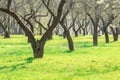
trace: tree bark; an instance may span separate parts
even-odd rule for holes
[[[53,38],[53,34],[54,33],[50,32],[48,38],[48,40],[52,40]]]
[[[106,43],[109,43],[109,37],[108,32],[105,31],[104,34],[105,32],[105,39]]]
[[[64,30],[64,37],[66,37],[68,42],[69,50],[72,51],[74,50],[74,44],[72,38],[71,38],[69,30],[67,30],[67,29],[63,22],[60,22],[60,23]]]
[[[36,41],[37,42],[33,45],[32,46],[33,51],[34,55],[34,58],[43,58],[44,52],[44,48],[45,42],[43,41],[38,41],[40,40]]]
[[[83,36],[87,35],[86,34],[86,30],[84,28],[83,30]]]
[[[73,41],[70,35],[69,31],[66,31],[66,35],[69,47],[69,50],[72,51],[74,50],[74,46]]]
[[[40,31],[39,35],[41,36],[42,34],[42,27],[40,26],[39,25],[40,29],[39,27]]]
[[[95,14],[95,19],[93,18],[92,17],[88,12],[87,14],[90,18],[92,22],[94,28],[93,37],[93,46],[97,46],[98,44],[98,30],[97,32],[99,19],[98,15]]]
[[[78,32],[76,30],[75,35],[75,37],[78,37]]]
[[[110,27],[110,28],[112,32],[114,41],[118,41],[118,28],[116,26],[115,30],[113,27]]]
[[[94,31],[93,38],[93,46],[97,46],[98,44],[98,36],[97,27],[94,27]]]
[[[115,37],[114,40],[114,41],[118,41],[118,28],[115,28],[116,32],[115,36],[113,37]]]

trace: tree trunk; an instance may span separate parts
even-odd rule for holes
[[[6,31],[5,30],[4,37],[5,38],[10,38],[10,33]]]
[[[115,28],[115,29],[112,27],[110,27],[113,34],[113,37],[114,41],[118,41],[118,28]]]
[[[116,32],[114,37],[114,41],[118,41],[118,28],[115,28]]]
[[[78,32],[76,30],[75,35],[75,37],[78,37]]]
[[[87,14],[90,18],[92,22],[94,28],[93,37],[93,46],[97,46],[98,44],[98,30],[97,32],[99,19],[98,14],[97,16],[95,12],[95,19],[93,19],[91,15],[88,13]],[[91,26],[91,28],[92,28],[92,27]]]
[[[109,43],[109,36],[107,31],[103,32],[105,33],[105,39],[106,43]]]
[[[40,31],[40,33],[38,34],[42,35],[42,27],[40,25],[40,29],[39,27]]]
[[[45,41],[36,41],[36,44],[33,43],[32,47],[34,55],[34,58],[43,58],[44,50]]]
[[[69,50],[72,51],[74,50],[74,46],[73,41],[70,35],[70,33],[67,29],[66,34],[66,35],[69,47]]]
[[[60,23],[64,30],[64,35],[67,39],[70,52],[71,51],[75,50],[74,49],[74,44],[72,38],[71,38],[69,30],[68,31],[66,27],[62,22]]]
[[[86,34],[85,29],[83,29],[83,36],[87,35]]]
[[[94,27],[94,31],[93,38],[93,46],[97,46],[98,44],[98,36],[97,27]]]
[[[66,37],[66,32],[64,30],[63,35],[64,40]]]
[[[30,28],[33,33],[34,33],[34,27],[32,25]]]
[[[50,40],[54,39],[53,38],[53,33],[51,31],[47,39]]]
[[[30,43],[32,43],[29,41],[31,41],[30,37],[27,37],[27,42]]]
[[[63,37],[66,37],[68,42],[69,50],[72,51],[74,50],[74,44],[72,39],[70,35],[69,29],[66,29],[68,28],[64,25],[64,21],[63,19],[60,23],[64,30]]]

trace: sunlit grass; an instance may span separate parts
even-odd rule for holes
[[[5,39],[1,37],[0,38],[0,80],[120,80],[120,53],[119,49],[120,45],[120,41],[116,42],[112,42],[112,36],[110,36],[110,43],[108,44],[106,44],[104,40],[104,36],[100,36],[99,39],[99,43],[98,47],[93,47],[92,44],[92,36],[85,36],[73,37],[73,38],[75,45],[75,51],[71,52],[68,51],[67,40],[62,37],[55,36],[54,35],[53,40],[47,41],[46,45],[45,46],[45,54],[43,59],[38,59],[34,60],[32,52],[31,45],[27,43],[27,38],[24,36],[20,35],[18,36],[14,35],[9,39]]]

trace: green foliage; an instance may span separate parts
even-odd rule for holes
[[[109,44],[105,44],[104,41],[104,36],[100,36],[99,39],[99,46],[97,47],[93,47],[92,44],[92,36],[80,36],[77,38],[73,37],[73,38],[75,45],[75,51],[71,52],[68,51],[67,40],[60,37],[54,36],[54,39],[49,41],[47,41],[47,43],[45,46],[45,54],[43,59],[38,59],[34,60],[31,47],[30,44],[27,43],[27,38],[26,38],[23,36],[12,36],[11,39],[5,39],[1,37],[0,38],[0,80],[120,80],[120,50],[119,52],[120,41],[116,42],[112,42],[112,38],[111,36],[111,41]]]

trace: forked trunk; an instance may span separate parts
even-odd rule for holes
[[[34,54],[34,58],[43,58],[44,51],[44,47],[45,43],[46,42],[38,41],[36,43],[32,45],[33,52]]]

